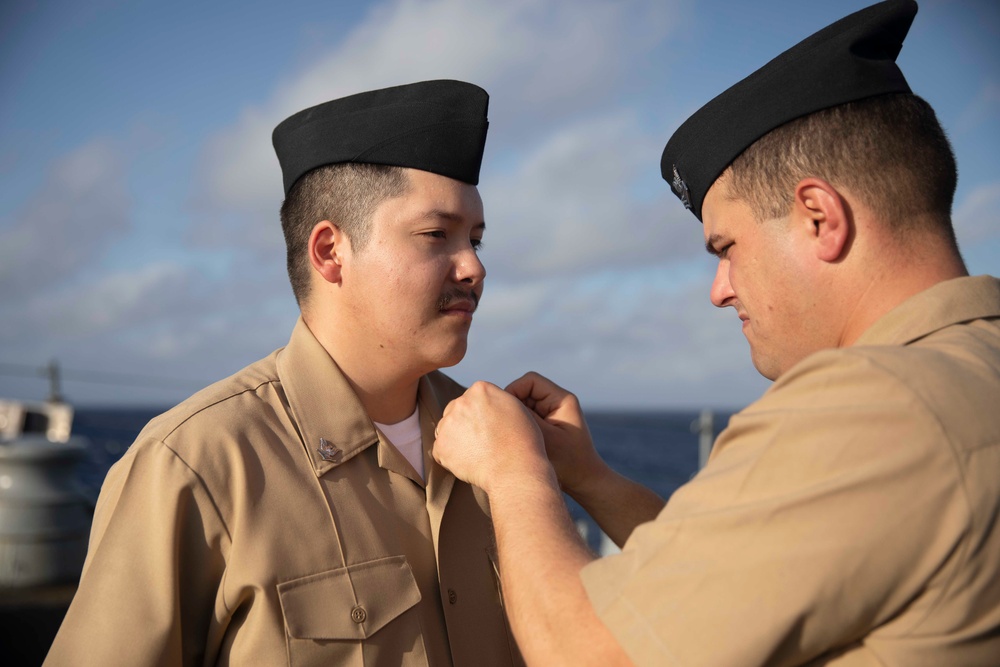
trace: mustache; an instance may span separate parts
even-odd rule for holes
[[[454,302],[462,300],[472,300],[474,306],[473,311],[477,308],[481,296],[474,291],[456,287],[448,290],[441,294],[438,301],[438,310],[443,310],[449,308]]]

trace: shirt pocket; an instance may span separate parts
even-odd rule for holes
[[[283,582],[277,588],[285,626],[289,665],[293,667],[336,664],[353,667],[412,666],[426,667],[427,661],[416,606],[422,597],[405,556],[391,556]]]

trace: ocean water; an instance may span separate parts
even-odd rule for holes
[[[610,466],[622,474],[649,487],[665,499],[697,472],[699,463],[698,411],[592,411],[587,413],[587,420],[598,451]],[[145,424],[153,417],[162,412],[164,408],[146,408],[110,409],[78,408],[75,414],[73,432],[88,439],[90,447],[89,455],[81,466],[81,481],[87,494],[95,500],[108,469],[123,454]],[[588,542],[595,550],[600,548],[600,533],[579,506],[567,498],[571,515],[586,526]],[[724,428],[731,413],[720,411],[713,414],[715,436]]]
[[[165,410],[164,408],[75,408],[72,433],[87,439],[89,447],[87,456],[80,465],[80,482],[87,495],[95,501],[108,470],[124,453],[148,421]]]

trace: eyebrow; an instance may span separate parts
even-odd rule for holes
[[[432,209],[417,217],[418,220],[425,219],[429,219],[433,218],[446,220],[450,222],[461,223],[465,221],[464,217],[458,214],[448,211],[437,209]],[[485,221],[481,221],[473,226],[473,230],[486,230],[486,225]]]
[[[717,245],[725,244],[726,239],[721,235],[713,233],[709,237],[705,244],[705,248],[708,253],[716,257],[720,257],[721,251],[717,249]]]

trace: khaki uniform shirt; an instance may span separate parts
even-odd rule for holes
[[[637,665],[739,666],[802,665],[939,667],[1000,666],[1000,281],[986,276],[946,281],[910,299],[879,320],[850,348],[818,352],[789,370],[755,403],[737,415],[719,437],[706,468],[673,495],[657,519],[636,529],[621,554],[594,562],[583,571],[584,584],[599,615]]]
[[[300,319],[287,347],[210,387],[150,422],[105,480],[95,513],[89,550],[79,587],[45,665],[137,666],[142,665],[507,666],[521,663],[502,609],[492,528],[485,495],[444,471],[428,453],[443,406],[463,389],[439,372],[423,377],[419,386],[419,408],[428,477],[426,485],[406,459],[376,429],[341,372]]]

